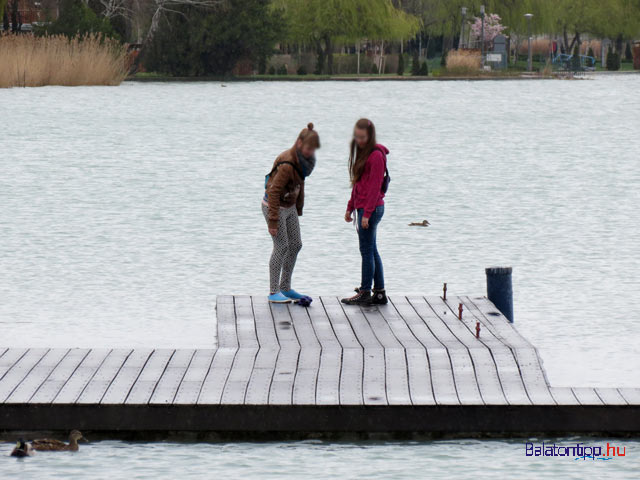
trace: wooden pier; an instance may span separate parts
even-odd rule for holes
[[[220,296],[217,300],[217,349],[45,349],[0,348],[0,431],[67,431],[75,428],[117,435],[150,432],[187,432],[258,435],[287,435],[363,433],[454,435],[525,435],[529,433],[567,434],[572,433],[631,434],[640,432],[640,388],[575,388],[550,386],[537,351],[485,297],[392,297],[389,305],[365,308],[342,305],[336,297],[317,298],[309,309],[294,305],[270,305],[263,296]],[[459,304],[463,305],[462,319],[458,318]]]

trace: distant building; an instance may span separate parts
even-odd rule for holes
[[[11,24],[13,17],[13,9],[17,7],[16,19],[21,31],[32,31],[32,23],[43,22],[45,16],[42,8],[42,4],[40,0],[8,0],[6,8],[11,29]],[[0,29],[4,28],[0,20]]]

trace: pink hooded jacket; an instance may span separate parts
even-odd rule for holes
[[[347,208],[348,213],[361,208],[364,210],[363,216],[368,219],[372,214],[377,206],[384,205],[384,193],[382,193],[381,188],[385,172],[388,150],[383,144],[376,144],[376,146],[367,159],[362,176],[353,186],[350,199]]]

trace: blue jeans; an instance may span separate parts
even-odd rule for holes
[[[359,240],[359,247],[362,258],[361,283],[360,288],[364,290],[371,290],[372,282],[375,289],[384,289],[384,275],[382,262],[377,249],[376,239],[377,227],[384,213],[384,206],[378,206],[369,219],[369,225],[367,229],[362,228],[363,209],[357,209],[358,234]]]

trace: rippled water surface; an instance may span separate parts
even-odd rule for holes
[[[102,478],[125,479],[168,478],[255,478],[278,479],[282,478],[353,479],[390,479],[397,480],[469,478],[485,479],[506,478],[572,479],[599,478],[638,479],[640,442],[616,439],[540,439],[506,440],[456,440],[425,442],[366,442],[354,443],[309,441],[301,442],[210,444],[142,443],[136,444],[108,441],[85,445],[76,453],[60,453],[38,452],[36,456],[24,459],[0,458],[2,476],[9,478]],[[529,441],[540,447],[543,441],[562,446],[575,446],[578,441],[589,447],[617,445],[626,456],[604,461],[571,457],[526,457],[525,443]],[[11,444],[4,444],[5,450],[10,451]]]
[[[639,322],[640,300],[640,185],[638,120],[640,76],[631,75],[582,81],[475,82],[261,83],[126,83],[119,87],[10,89],[0,90],[2,145],[0,161],[0,346],[212,346],[215,341],[215,294],[265,293],[270,242],[259,206],[264,175],[276,155],[291,144],[298,131],[311,119],[322,136],[317,169],[308,180],[305,212],[302,220],[304,245],[295,274],[295,287],[310,294],[347,294],[360,278],[355,231],[341,220],[349,191],[345,165],[351,126],[359,116],[370,116],[378,126],[379,140],[390,148],[389,165],[393,178],[379,240],[390,294],[438,294],[445,280],[453,294],[481,294],[485,291],[484,266],[513,265],[516,325],[540,350],[551,381],[557,385],[640,386]],[[406,224],[428,218],[431,228],[410,228]]]
[[[379,140],[389,147],[392,181],[379,237],[390,294],[439,294],[445,280],[451,294],[484,294],[484,266],[513,265],[516,326],[540,349],[550,380],[555,385],[640,386],[639,322],[640,302],[640,184],[638,123],[640,76],[623,76],[585,81],[330,83],[188,83],[125,84],[116,88],[48,88],[0,90],[2,148],[0,154],[0,346],[153,346],[202,347],[215,345],[215,294],[266,293],[269,239],[259,206],[264,176],[276,155],[289,146],[305,123],[313,120],[323,140],[316,170],[308,180],[303,229],[304,246],[295,274],[295,287],[310,294],[347,294],[359,279],[359,261],[355,232],[341,220],[349,191],[345,165],[351,126],[359,116],[370,116],[379,128]],[[187,478],[192,477],[267,478],[450,478],[456,475],[490,479],[508,472],[515,477],[574,478],[637,478],[639,442],[627,441],[627,457],[607,462],[525,457],[523,441],[449,441],[444,442],[197,444],[95,442],[73,455],[42,454],[24,461],[2,460],[2,478]],[[433,224],[424,230],[406,224],[426,218]]]

